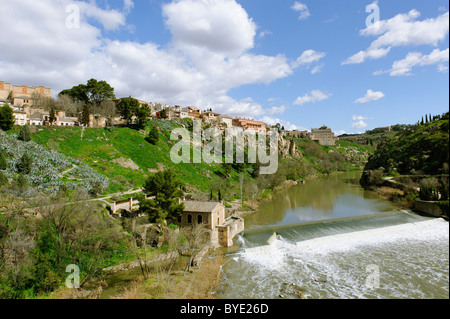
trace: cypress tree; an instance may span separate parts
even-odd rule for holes
[[[0,152],[0,170],[6,170],[7,166],[7,163],[6,158],[3,153],[4,152]]]
[[[17,165],[17,169],[20,174],[24,174],[26,175],[30,173],[32,168],[32,160],[26,152],[19,161],[19,162]]]
[[[27,142],[31,140],[31,134],[29,129],[27,125],[25,125],[20,132],[18,138],[19,140]]]

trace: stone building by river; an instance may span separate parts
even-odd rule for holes
[[[185,227],[197,225],[202,225],[210,230],[211,238],[211,243],[216,246],[219,245],[225,247],[233,246],[233,237],[244,231],[244,222],[243,218],[236,217],[226,218],[225,213],[225,207],[222,203],[209,201],[208,202],[196,201],[182,201],[184,204],[184,210],[181,216],[174,223],[181,227]]]

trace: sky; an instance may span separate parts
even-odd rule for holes
[[[381,126],[416,123],[425,114],[441,114],[449,110],[449,3],[443,0],[381,0],[377,1],[347,0],[103,0],[92,1],[48,0],[0,0],[0,80],[18,85],[51,87],[54,97],[62,90],[87,82],[91,78],[107,81],[114,89],[117,97],[134,97],[145,101],[212,109],[218,113],[257,119],[272,125],[279,123],[287,129],[309,130],[326,124],[337,134],[362,132]]]

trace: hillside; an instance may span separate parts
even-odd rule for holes
[[[449,125],[448,118],[436,120],[426,124],[415,126],[400,132],[393,137],[380,144],[375,152],[369,159],[364,170],[373,170],[383,168],[386,174],[394,174],[409,175],[426,174],[431,175],[448,173],[449,151]]]
[[[116,127],[105,129],[83,129],[79,127],[31,127],[33,145],[43,146],[46,151],[66,159],[63,165],[55,166],[49,174],[52,184],[42,186],[41,190],[51,185],[53,194],[57,191],[57,187],[65,183],[70,185],[69,189],[74,189],[74,182],[82,183],[82,178],[76,174],[82,166],[85,171],[92,169],[92,176],[102,176],[108,178],[103,183],[103,194],[112,194],[140,188],[149,174],[163,168],[173,168],[184,185],[185,191],[205,197],[209,197],[212,190],[215,197],[219,189],[225,199],[230,201],[240,199],[240,175],[244,172],[244,197],[256,199],[265,197],[286,180],[299,180],[310,176],[331,173],[335,171],[361,170],[370,154],[373,150],[371,146],[344,141],[339,141],[336,146],[322,146],[310,140],[298,139],[280,138],[279,142],[280,150],[278,173],[271,175],[258,175],[256,164],[209,164],[205,163],[175,164],[170,160],[170,151],[175,142],[169,140],[171,131],[180,125],[170,121],[152,119],[144,130],[137,130],[127,127]],[[160,138],[156,145],[149,144],[145,139],[153,125],[158,128]],[[15,140],[20,128],[16,127],[8,136]],[[61,177],[63,171],[69,172]]]

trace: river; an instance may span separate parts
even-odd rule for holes
[[[358,183],[360,173],[343,173],[314,180],[293,187],[277,195],[275,199],[261,205],[257,213],[246,218],[246,231],[235,239],[235,247],[227,252],[220,286],[217,293],[217,298],[234,299],[256,299],[299,298],[296,292],[301,291],[306,298],[315,299],[449,299],[449,226],[447,221],[415,214],[378,197],[375,193],[363,190]]]

